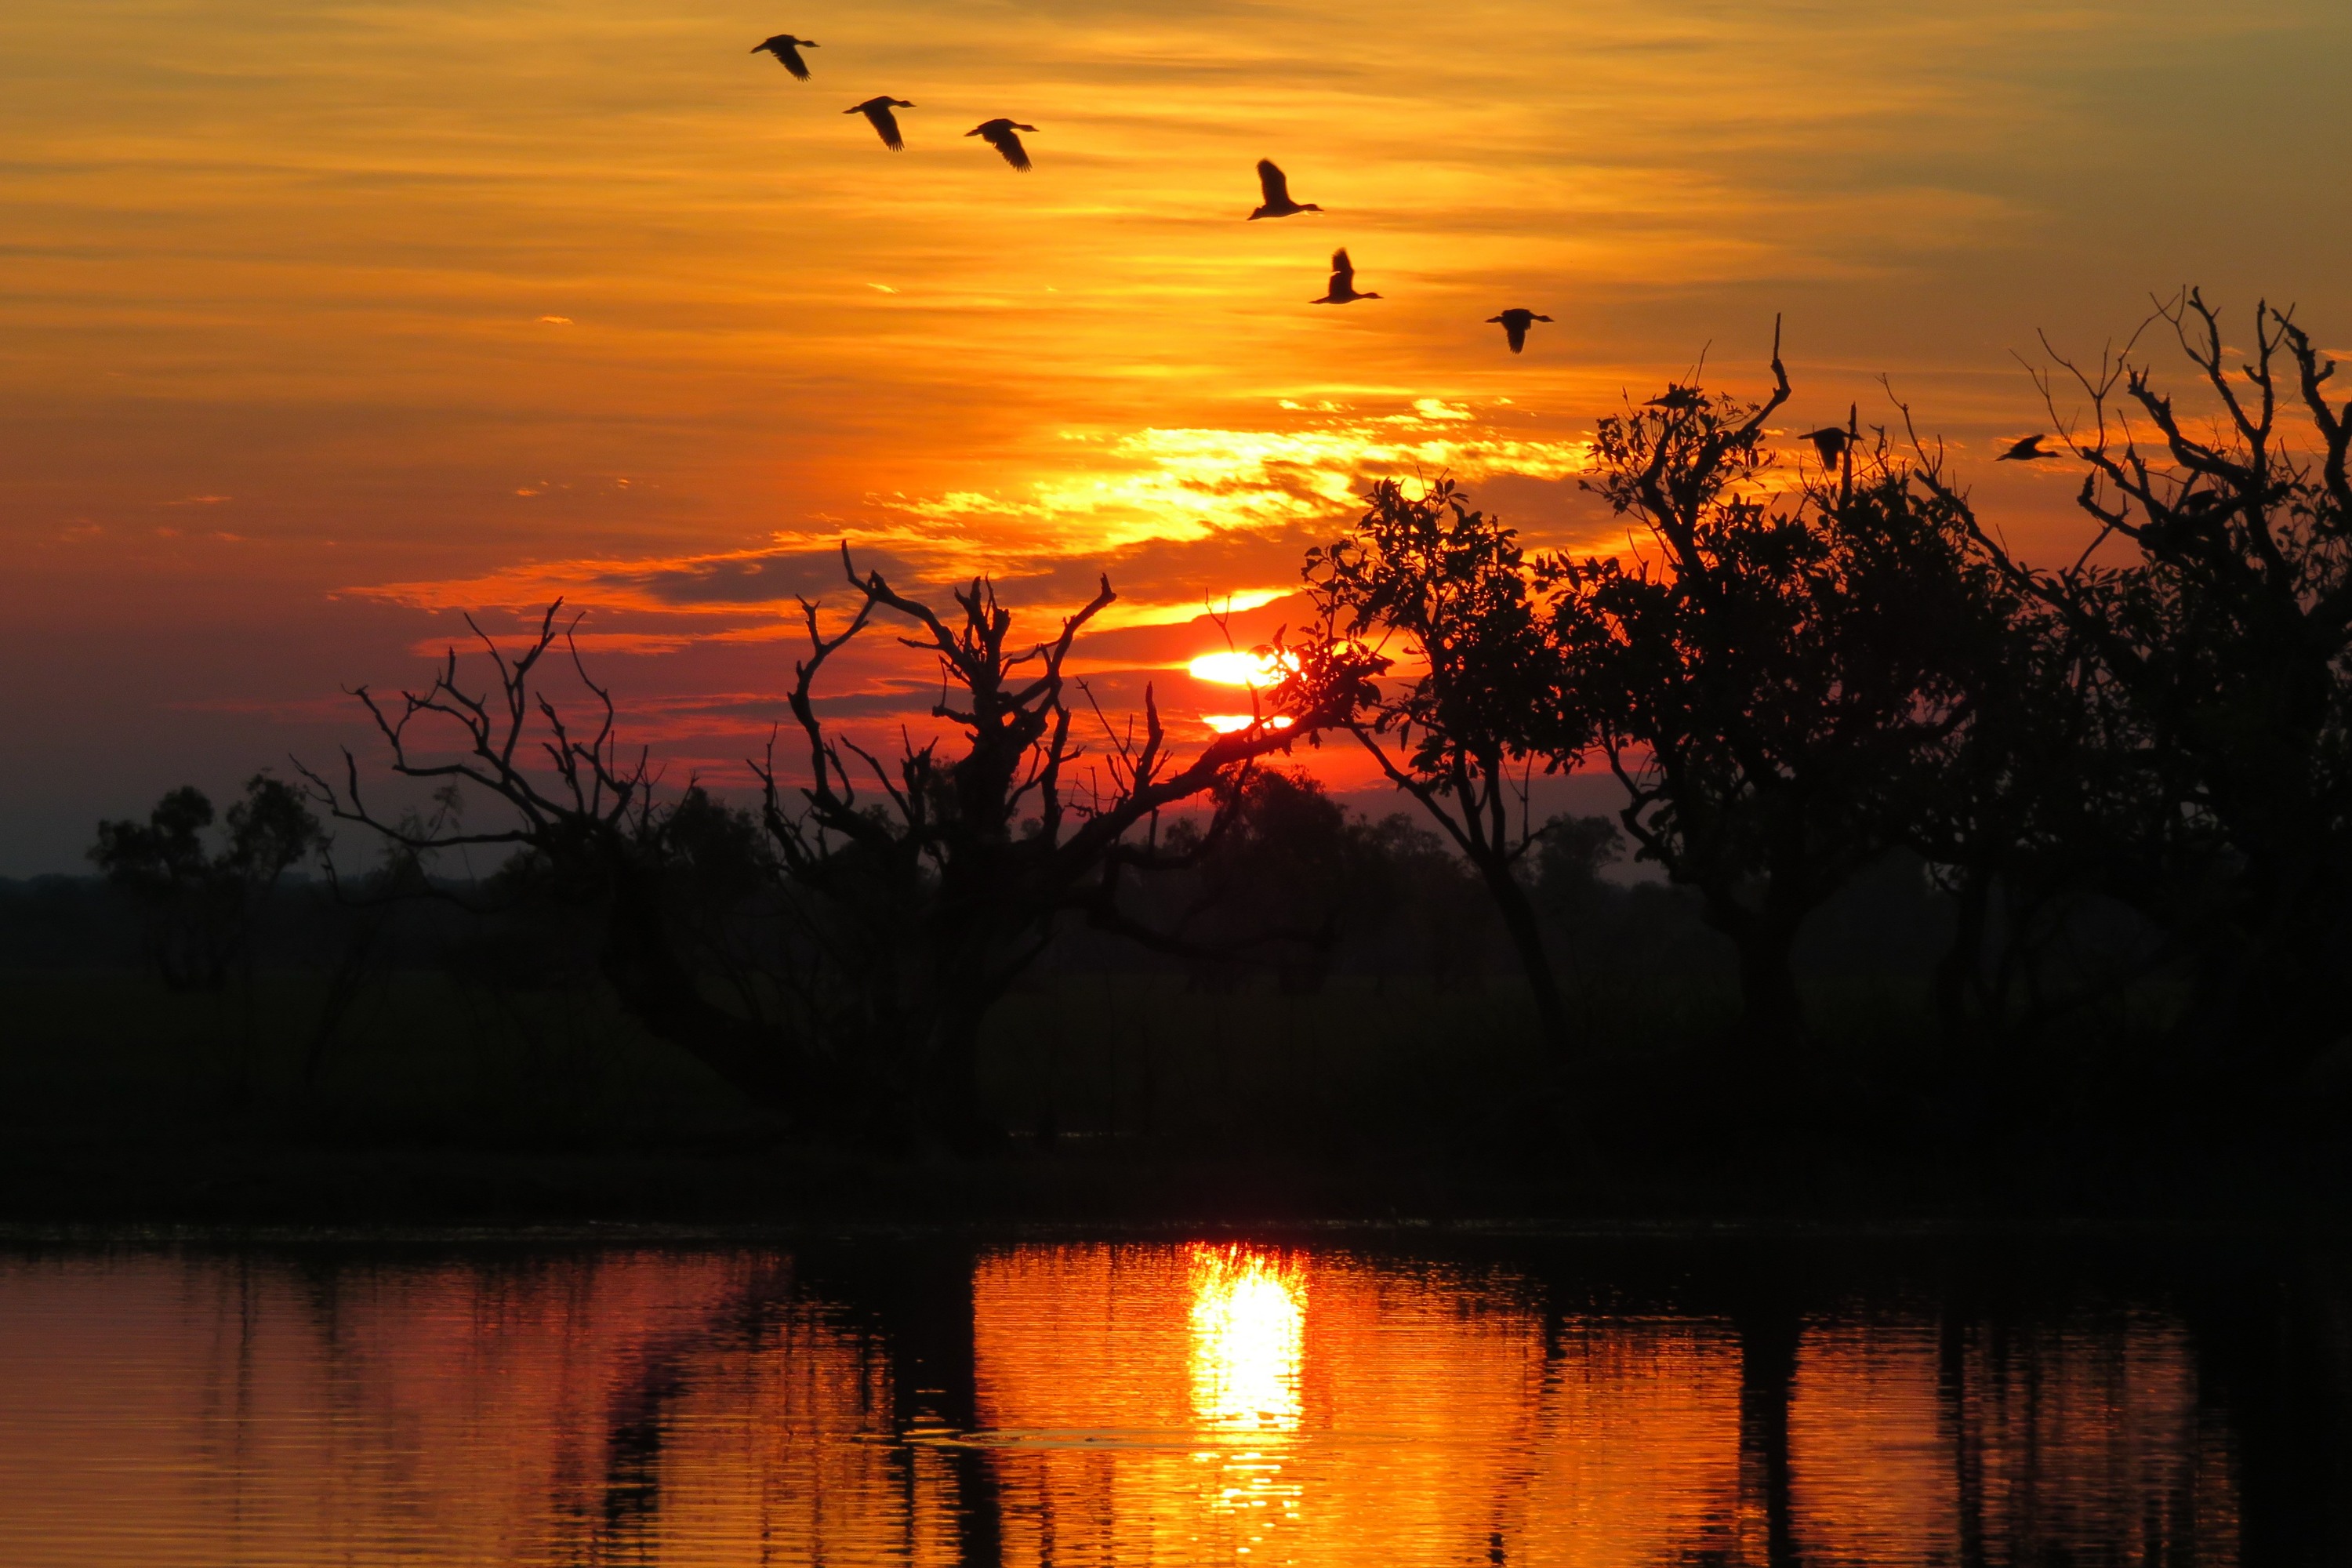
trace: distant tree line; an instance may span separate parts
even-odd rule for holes
[[[200,844],[210,805],[182,791],[146,824],[106,823],[93,858],[153,910],[152,946],[175,984],[216,984],[237,959],[244,910],[320,841],[310,807],[373,830],[390,849],[384,870],[342,892],[360,903],[422,892],[568,910],[618,1004],[754,1100],[816,1130],[968,1149],[983,1141],[974,1077],[982,1020],[1044,956],[1119,941],[1207,985],[1319,986],[1332,972],[1412,966],[1442,985],[1468,982],[1506,952],[1528,984],[1556,1090],[1591,1054],[1591,955],[1661,910],[1686,911],[1728,942],[1742,1005],[1733,1071],[1797,1074],[1808,1034],[1795,958],[1808,922],[1890,865],[1941,899],[1931,994],[1951,1040],[2013,1044],[2123,989],[2171,985],[2175,1058],[2237,1085],[2288,1085],[2344,1033],[2352,858],[2352,426],[2326,392],[2334,366],[2286,311],[2259,308],[2250,350],[2227,350],[2216,313],[2191,289],[2150,319],[2187,355],[2213,416],[2181,413],[2134,347],[2095,369],[2058,362],[2086,409],[2071,424],[2043,383],[2094,534],[2066,565],[2018,560],[1899,404],[1895,427],[1813,432],[1819,461],[1784,459],[1768,426],[1792,395],[1777,347],[1761,402],[1684,384],[1601,421],[1589,488],[1634,528],[1627,557],[1536,553],[1448,482],[1375,485],[1360,521],[1304,562],[1315,623],[1258,653],[1283,679],[1257,694],[1255,721],[1180,758],[1148,687],[1141,714],[1113,721],[1066,669],[1076,639],[1113,598],[1108,584],[1045,642],[1022,643],[985,579],[940,611],[843,562],[852,608],[830,626],[812,603],[787,703],[798,773],[764,760],[756,808],[732,807],[697,784],[663,795],[551,608],[518,655],[485,640],[488,682],[469,688],[454,651],[421,692],[361,693],[397,774],[444,790],[431,816],[379,813],[355,755],[296,791],[257,779],[216,853]],[[829,659],[885,616],[938,661],[941,734],[878,756],[824,723],[815,691]],[[1422,812],[1367,822],[1271,760],[1311,737],[1349,737]],[[1535,775],[1601,768],[1623,788],[1615,819],[1534,815]],[[503,858],[495,878],[453,892],[434,858],[469,846]],[[1664,875],[1646,905],[1598,873],[1625,846]],[[584,722],[551,695],[551,655],[590,696]]]

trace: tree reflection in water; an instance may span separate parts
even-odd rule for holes
[[[1809,1296],[1793,1270],[1635,1269],[1377,1258],[1328,1248],[1077,1245],[988,1248],[875,1242],[782,1253],[653,1251],[419,1259],[69,1252],[0,1259],[0,1497],[15,1562],[818,1563],[1233,1563],[1915,1564],[2054,1562],[2220,1565],[2329,1558],[2340,1547],[2341,1390],[2315,1379],[2346,1362],[2340,1287],[2294,1315],[2181,1311],[2056,1287],[1998,1308],[1951,1306],[1888,1281]],[[2253,1475],[2249,1457],[2292,1430],[2328,1449]],[[2305,1340],[2238,1342],[2297,1321]]]

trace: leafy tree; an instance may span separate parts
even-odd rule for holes
[[[1555,637],[1572,689],[1630,798],[1620,817],[1642,854],[1703,897],[1706,920],[1738,947],[1748,1037],[1764,1058],[1786,1054],[1802,1027],[1790,952],[1802,921],[1860,868],[1899,845],[1974,710],[1977,679],[2001,619],[1993,571],[1978,557],[1959,509],[1886,454],[1847,442],[1839,469],[1779,484],[1765,425],[1790,394],[1776,349],[1772,395],[1758,405],[1685,387],[1601,423],[1595,489],[1617,512],[1645,523],[1653,550],[1635,560],[1548,561]]]
[[[1184,959],[1195,986],[1229,987],[1255,970],[1273,970],[1285,992],[1319,991],[1343,943],[1351,947],[1361,936],[1359,917],[1365,913],[1364,860],[1356,826],[1314,776],[1290,769],[1253,768],[1237,780],[1227,809],[1206,824],[1190,816],[1174,823],[1164,837],[1160,875],[1141,879],[1138,894],[1114,910],[1098,910],[1096,923]]]
[[[238,961],[249,961],[254,924],[289,868],[326,847],[320,826],[298,790],[266,774],[256,774],[224,816],[225,841],[217,851],[207,849],[205,835],[215,823],[215,807],[204,792],[190,784],[163,795],[144,824],[127,819],[100,821],[89,856],[110,882],[131,896],[149,910],[149,948],[167,985],[177,990],[219,990]]]
[[[1560,815],[1547,819],[1534,859],[1532,882],[1536,903],[1544,913],[1557,918],[1580,913],[1590,908],[1603,890],[1601,868],[1618,857],[1626,843],[1617,825],[1605,816]]]
[[[1377,483],[1362,518],[1347,538],[1309,551],[1303,572],[1318,615],[1316,645],[1328,649],[1381,648],[1401,641],[1405,676],[1387,683],[1344,724],[1393,784],[1414,797],[1486,882],[1528,982],[1548,1043],[1564,1052],[1572,1039],[1568,1012],[1520,868],[1544,831],[1530,825],[1527,781],[1535,765],[1556,766],[1584,748],[1588,736],[1544,631],[1529,568],[1514,531],[1469,506],[1448,479],[1415,498],[1392,479]],[[1381,653],[1376,666],[1384,674],[1398,665]]]
[[[2095,841],[2098,884],[2160,925],[2193,966],[2198,984],[2185,1024],[2190,1037],[2278,1076],[2294,1073],[2340,1032],[2348,991],[2343,945],[2352,925],[2352,482],[2347,476],[2352,411],[2326,395],[2336,366],[2285,310],[2256,306],[2249,352],[2227,348],[2219,314],[2192,289],[2160,305],[2125,350],[2094,370],[2051,354],[2088,405],[2080,420],[2061,416],[2050,375],[2038,378],[2047,405],[2084,477],[2077,503],[2096,528],[2071,566],[2031,567],[1979,526],[1958,490],[1927,475],[2015,586],[2055,616],[2084,653],[2077,688],[2106,773]],[[2168,333],[2188,361],[2213,412],[2201,419],[2179,407],[2137,345],[2152,327]]]

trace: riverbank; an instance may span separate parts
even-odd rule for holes
[[[793,1146],[535,1151],[397,1147],[305,1147],[220,1140],[127,1144],[96,1138],[16,1134],[0,1152],[0,1234],[342,1227],[720,1234],[835,1226],[1048,1226],[1095,1230],[1286,1226],[1445,1226],[1567,1233],[1839,1228],[1932,1231],[2163,1229],[2301,1232],[2352,1230],[2352,1185],[2334,1151],[2272,1149],[2267,1155],[2096,1169],[2053,1162],[1995,1173],[1844,1165],[1794,1158],[1738,1174],[1620,1168],[1521,1176],[1433,1165],[1361,1165],[1267,1157],[1181,1158],[1136,1151],[1013,1149],[976,1160],[890,1161]]]
[[[1462,1224],[1544,1226],[2331,1225],[2352,1209],[2346,1076],[2257,1104],[2214,1093],[2130,1046],[2050,1042],[2037,1056],[1988,1058],[1954,1046],[1899,993],[1818,994],[1816,1039],[1784,1075],[1760,1077],[1701,1013],[1666,1032],[1604,1034],[1549,1096],[1534,1090],[1549,1077],[1516,992],[1456,994],[1337,985],[1313,995],[1067,984],[1011,997],[993,1023],[983,1056],[983,1110],[1003,1135],[982,1158],[886,1159],[787,1128],[749,1108],[679,1052],[642,1035],[594,990],[472,991],[436,974],[394,975],[326,1035],[319,976],[266,974],[250,993],[179,995],[142,977],[94,972],[1,975],[13,1026],[0,1037],[0,1226],[621,1226]]]

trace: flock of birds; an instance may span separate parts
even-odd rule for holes
[[[1285,172],[1267,158],[1256,163],[1262,201],[1248,216],[1250,222],[1324,211],[1318,205],[1293,199]],[[1037,127],[1000,116],[984,121],[963,134],[983,140],[1016,172],[1028,173],[1034,165],[1019,132],[1037,133]],[[863,115],[890,152],[902,152],[906,144],[894,110],[917,107],[910,101],[881,94],[849,107],[843,113]],[[1355,268],[1344,246],[1333,252],[1326,293],[1307,302],[1339,306],[1383,296],[1355,288]],[[749,52],[771,54],[795,79],[809,80],[812,73],[801,50],[819,47],[815,41],[783,33],[766,38]],[[1512,306],[1486,320],[1503,328],[1510,353],[1522,353],[1532,325],[1553,318],[1525,308]],[[1813,445],[1825,468],[1839,468],[1855,436],[1850,428],[1826,426],[1801,435]],[[2058,455],[2040,447],[2044,436],[2037,434],[2016,441],[1995,460],[2032,461]],[[1648,405],[1670,409],[1696,403],[1696,390],[1677,387]]]
[[[1266,158],[1256,163],[1262,201],[1248,216],[1249,220],[1274,219],[1324,211],[1318,204],[1298,202],[1291,196],[1285,171]],[[984,140],[1014,171],[1027,173],[1034,165],[1019,133],[1036,133],[1037,127],[1001,116],[982,122],[964,134]],[[904,151],[905,140],[894,110],[917,107],[911,101],[880,94],[847,108],[843,113],[864,115],[887,150]],[[1339,305],[1382,298],[1379,292],[1356,289],[1354,266],[1345,247],[1333,252],[1326,291],[1308,303]],[[812,74],[802,50],[819,47],[816,42],[784,32],[763,40],[749,52],[771,54],[795,79],[807,80]],[[1551,321],[1549,315],[1514,306],[1486,320],[1503,327],[1510,353],[1522,353],[1532,323]]]

